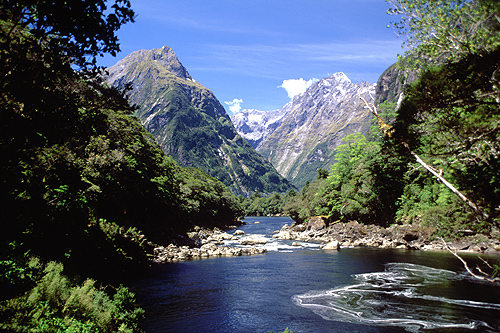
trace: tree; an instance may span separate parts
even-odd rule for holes
[[[405,58],[400,58],[404,62],[409,62],[413,68],[428,64],[436,64],[455,60],[467,55],[488,52],[493,50],[500,44],[500,3],[494,0],[385,0],[393,6],[387,13],[401,17],[401,21],[392,23],[398,34],[406,36],[406,41],[403,45],[408,49]]]
[[[498,171],[500,143],[499,138],[500,125],[499,102],[499,94],[493,81],[498,81],[497,74],[500,67],[500,49],[495,51],[479,55],[470,55],[458,61],[429,69],[423,72],[419,80],[407,89],[407,95],[400,108],[397,120],[394,125],[396,138],[408,146],[417,160],[422,165],[472,208],[480,218],[491,222],[490,215],[496,215],[495,208],[500,202],[500,196],[496,185],[500,175]],[[415,151],[418,151],[434,159],[435,166],[439,162],[442,170],[437,170],[422,159]],[[461,191],[451,184],[443,176],[443,170],[461,186]],[[468,198],[463,194],[464,190],[469,192]],[[489,213],[482,212],[485,208]],[[484,209],[479,209],[478,203]],[[409,146],[406,142],[411,142]]]
[[[331,166],[331,170],[327,182],[328,185],[322,190],[322,195],[326,197],[328,201],[329,215],[335,218],[345,217],[363,220],[374,223],[376,219],[379,204],[374,185],[374,176],[372,172],[372,164],[375,163],[377,154],[380,150],[379,144],[375,142],[368,142],[365,136],[360,133],[355,134],[351,134],[341,140],[345,143],[338,146],[336,150],[336,158],[337,162]]]
[[[111,7],[106,6],[107,0],[74,0],[70,1],[60,0],[49,1],[39,0],[3,0],[0,4],[0,20],[14,22],[16,28],[20,27],[25,29],[47,47],[51,48],[62,56],[67,57],[73,63],[82,68],[96,68],[96,57],[108,53],[115,55],[120,51],[118,39],[115,33],[123,24],[134,21],[134,13],[128,0],[115,0]],[[11,36],[10,32],[7,37]]]

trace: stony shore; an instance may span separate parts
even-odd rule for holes
[[[359,247],[396,248],[419,250],[445,250],[445,245],[442,240],[434,238],[435,229],[422,227],[415,225],[396,225],[386,228],[374,225],[366,225],[353,221],[346,223],[337,222],[329,224],[326,218],[318,216],[310,219],[307,223],[287,225],[283,226],[273,237],[280,239],[323,243],[323,249],[336,249],[350,247]],[[490,254],[500,254],[500,233],[497,229],[489,235],[481,234],[475,234],[467,230],[463,230],[459,241],[445,243],[450,249],[458,251],[467,251]]]
[[[265,244],[265,240],[256,237],[246,236],[243,231],[236,231],[233,236],[216,228],[213,230],[199,228],[195,228],[195,231],[187,233],[191,246],[184,245],[182,246],[171,244],[165,247],[161,246],[154,248],[154,253],[153,262],[159,263],[174,262],[223,256],[233,256],[252,255],[265,253],[266,249],[259,247],[236,247],[222,246],[225,240],[237,241],[242,245],[250,245]]]
[[[422,227],[415,225],[396,225],[386,228],[374,225],[366,225],[353,221],[346,223],[337,222],[329,224],[326,218],[317,216],[302,224],[284,225],[280,230],[276,230],[273,237],[278,239],[320,243],[323,250],[337,250],[342,248],[359,247],[392,248],[430,251],[431,250],[445,250],[445,244],[434,236],[435,229]],[[252,246],[265,244],[266,240],[253,236],[249,236],[239,229],[233,235],[216,228],[213,230],[196,228],[187,234],[189,245],[178,245],[158,246],[154,248],[154,255],[152,261],[159,263],[174,262],[223,256],[236,256],[262,254],[266,252],[265,248]],[[445,243],[452,250],[500,255],[500,231],[494,230],[490,235],[480,234],[475,234],[470,231],[463,230],[459,241]],[[228,240],[240,243],[238,244],[253,247],[232,247],[223,245]],[[299,245],[297,242],[291,245]]]

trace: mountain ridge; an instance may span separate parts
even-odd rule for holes
[[[138,106],[136,113],[143,125],[153,136],[164,151],[182,165],[200,168],[210,175],[218,179],[230,187],[235,194],[249,195],[256,191],[265,193],[284,192],[293,187],[280,175],[273,166],[259,154],[237,133],[225,109],[212,92],[193,79],[181,63],[171,48],[165,46],[160,49],[135,51],[108,69],[109,74],[106,83],[119,89],[125,89],[130,86],[128,97],[130,102]]]
[[[369,103],[373,102],[375,94],[375,84],[366,82],[360,83],[352,83],[344,73],[339,72],[316,82],[303,93],[296,96],[278,111],[272,111],[280,115],[279,124],[273,123],[277,127],[270,131],[263,127],[258,130],[261,135],[256,148],[266,159],[272,163],[279,172],[296,186],[301,187],[308,181],[314,180],[319,168],[328,168],[335,163],[335,148],[342,143],[342,138],[352,133],[361,132],[366,134],[370,126],[371,114],[365,107],[364,103],[358,96],[363,96]],[[243,132],[241,127],[257,128],[251,121],[243,122],[244,117],[234,114],[232,118],[240,135],[247,138],[252,135],[250,130]],[[252,119],[252,113],[248,112],[246,119]]]

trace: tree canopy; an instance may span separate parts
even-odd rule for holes
[[[118,40],[116,32],[123,24],[134,21],[134,14],[129,0],[115,0],[113,4],[109,6],[106,0],[74,0],[70,1],[60,0],[51,1],[37,0],[3,0],[0,4],[0,19],[14,23],[12,29],[21,27],[26,29],[32,35],[61,56],[69,58],[71,62],[83,68],[96,67],[96,57],[109,53],[113,55],[120,51]],[[13,30],[4,36],[11,38]]]
[[[406,40],[403,45],[407,48],[405,56],[400,59],[407,63],[413,63],[413,69],[423,66],[453,61],[470,54],[478,54],[493,51],[500,43],[500,2],[493,0],[385,0],[393,6],[388,10],[390,14],[400,17],[400,21],[393,22],[394,27],[399,35],[406,36]]]

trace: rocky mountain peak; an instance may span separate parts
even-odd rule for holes
[[[169,46],[164,46],[160,49],[155,49],[151,50],[152,54],[153,60],[160,62],[167,69],[178,77],[183,79],[187,79],[192,80],[192,78],[186,69],[181,63],[178,59],[176,54]]]
[[[122,75],[129,74],[131,70],[138,69],[138,71],[144,73],[143,69],[137,66],[141,64],[148,64],[151,68],[155,63],[159,69],[168,71],[177,77],[185,80],[194,81],[186,69],[178,59],[174,51],[169,46],[163,46],[162,48],[149,50],[140,50],[133,52],[120,61],[115,65],[108,69],[109,73],[109,77],[108,81],[118,81]]]
[[[285,192],[292,186],[237,133],[224,108],[211,91],[192,79],[171,48],[165,46],[160,49],[140,50],[132,53],[110,68],[107,84],[120,89],[131,86],[128,96],[130,102],[138,106],[136,113],[143,125],[153,136],[164,151],[183,166],[197,167],[226,184],[237,194],[249,195],[256,191],[264,193]]]
[[[371,115],[359,96],[363,96],[368,102],[372,102],[375,94],[375,84],[364,82],[359,84],[353,82],[341,71],[316,82],[303,93],[296,96],[279,110],[275,111],[276,117],[272,113],[268,115],[262,112],[250,111],[239,116],[238,114],[231,116],[238,132],[256,147],[259,152],[275,166],[278,171],[295,185],[301,187],[306,181],[315,179],[318,167],[328,169],[335,161],[335,148],[342,143],[342,138],[349,134],[360,132],[365,133],[369,130]]]

